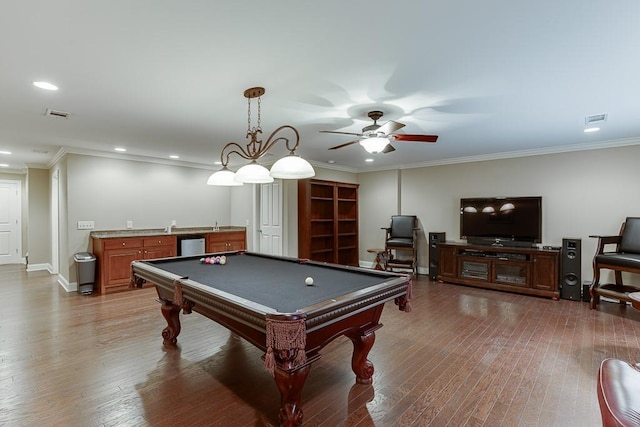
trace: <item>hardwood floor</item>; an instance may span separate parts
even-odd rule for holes
[[[424,275],[414,282],[413,311],[405,314],[389,303],[382,315],[384,326],[377,332],[375,344],[369,356],[376,369],[372,386],[356,385],[350,366],[351,342],[341,337],[322,350],[323,357],[313,365],[302,395],[306,426],[595,426],[601,424],[595,389],[599,361],[609,356],[638,362],[640,311],[604,301],[598,310],[590,310],[587,303],[540,298],[431,282]],[[153,287],[105,296],[85,296],[64,292],[50,275],[43,272],[25,273],[23,265],[0,266],[0,292],[3,302],[0,318],[0,426],[43,426],[264,426],[277,425],[278,392],[273,380],[263,368],[260,351],[199,314],[182,315],[183,326],[178,349],[163,349],[160,333],[165,325]]]

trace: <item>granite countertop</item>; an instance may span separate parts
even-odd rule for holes
[[[108,238],[137,237],[145,236],[168,235],[184,236],[185,235],[203,234],[221,232],[245,231],[246,227],[236,226],[221,226],[216,228],[211,226],[207,227],[172,227],[171,233],[166,232],[164,228],[148,229],[135,229],[113,230],[108,230],[90,231],[90,237],[95,239]]]

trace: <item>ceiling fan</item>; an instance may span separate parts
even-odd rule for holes
[[[439,136],[435,135],[398,134],[394,133],[406,125],[391,120],[382,125],[378,125],[377,121],[383,116],[383,112],[379,111],[370,111],[367,116],[373,120],[373,124],[364,127],[361,133],[330,131],[318,131],[322,133],[328,133],[350,135],[354,135],[360,138],[328,149],[331,150],[342,148],[359,142],[369,153],[388,153],[396,150],[391,144],[392,141],[436,142]]]

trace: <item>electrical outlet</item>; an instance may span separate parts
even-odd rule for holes
[[[177,224],[176,220],[171,220],[171,226],[176,226]]]
[[[77,229],[80,230],[90,230],[94,229],[94,221],[78,221],[77,224]]]
[[[133,227],[133,221],[131,220],[127,220],[126,227],[128,229],[132,229]]]

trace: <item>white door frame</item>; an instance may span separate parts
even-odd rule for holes
[[[59,170],[55,170],[52,175],[51,184],[51,270],[51,274],[59,274],[59,193],[60,195],[59,186]]]

